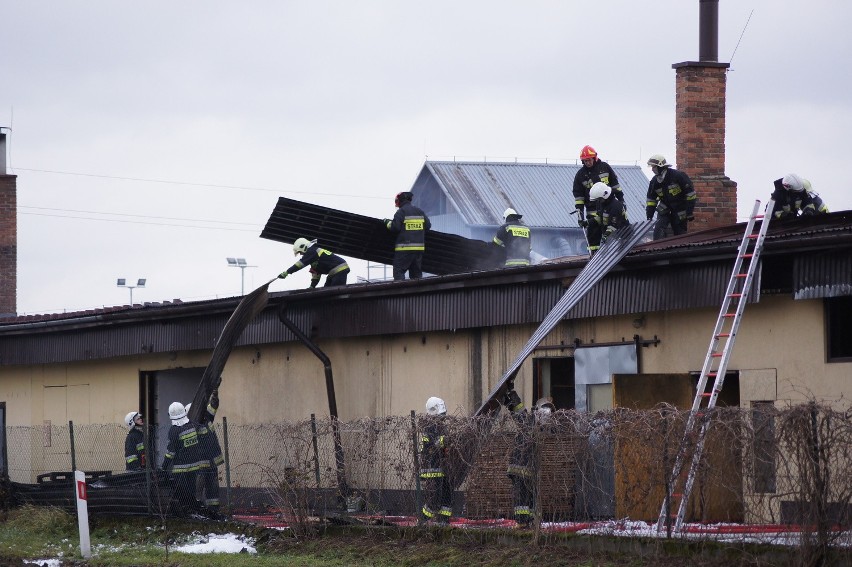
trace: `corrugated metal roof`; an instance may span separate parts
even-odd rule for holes
[[[259,345],[295,340],[277,319],[276,309],[287,303],[298,326],[317,339],[540,323],[563,294],[565,288],[586,264],[586,257],[574,257],[535,266],[468,273],[397,282],[357,283],[342,287],[272,293],[269,307],[248,326],[237,345]],[[168,305],[154,305],[93,313],[68,313],[54,316],[15,318],[0,320],[0,365],[41,364],[200,349],[211,350],[239,298]],[[745,226],[738,225],[637,246],[575,306],[569,317],[594,317],[702,307],[719,307]],[[766,279],[766,265],[771,262],[773,282],[760,281],[749,300],[755,301],[757,287],[792,290],[801,298],[849,295],[852,266],[852,212],[846,211],[797,221],[772,223],[761,259],[761,279]]]
[[[555,164],[460,162],[427,161],[423,167],[436,179],[449,201],[458,211],[467,223],[473,225],[498,225],[502,223],[502,214],[507,207],[513,207],[522,215],[526,224],[532,227],[577,227],[577,220],[569,214],[575,209],[572,191],[574,177],[583,165]],[[629,215],[633,221],[644,220],[645,203],[649,180],[638,166],[620,166],[612,165],[624,193]]]

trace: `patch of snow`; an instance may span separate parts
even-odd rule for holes
[[[58,559],[35,559],[33,560],[24,560],[24,564],[28,564],[37,565],[41,567],[61,567],[61,561]]]
[[[254,540],[245,536],[233,534],[228,534],[220,535],[211,533],[206,536],[200,536],[190,543],[174,547],[174,551],[186,553],[239,553],[243,552],[247,553],[256,554],[257,552],[254,546]]]

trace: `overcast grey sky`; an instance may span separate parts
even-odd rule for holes
[[[239,295],[240,271],[226,266],[226,256],[244,257],[255,267],[244,271],[247,292],[294,262],[290,246],[258,238],[279,195],[380,218],[393,214],[393,194],[409,189],[426,158],[573,161],[584,144],[592,144],[605,160],[618,164],[643,163],[652,152],[674,158],[674,63],[698,59],[698,0],[500,1],[301,1],[63,2],[0,0],[0,126],[10,126],[10,173],[18,174],[18,312],[37,313],[126,304],[129,292],[114,285],[117,277],[148,278],[148,288],[134,291],[134,301],[192,300]],[[738,216],[744,220],[756,199],[767,199],[772,180],[792,171],[809,178],[832,210],[852,209],[847,177],[852,149],[852,103],[850,73],[852,3],[838,1],[720,0],[719,59],[728,62],[752,13],[728,74],[726,173],[739,184]],[[272,285],[272,290],[307,287],[309,276],[306,271]],[[350,280],[367,273],[359,262]],[[570,189],[563,206],[571,207]]]

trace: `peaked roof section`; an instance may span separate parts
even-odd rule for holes
[[[425,176],[431,176],[467,223],[473,225],[498,225],[502,223],[502,214],[507,207],[515,208],[523,217],[526,224],[536,227],[577,227],[577,219],[570,214],[575,208],[572,190],[574,177],[583,165],[558,164],[463,162],[427,161],[416,181],[413,190],[417,195],[417,187],[426,181]],[[649,180],[638,166],[620,166],[611,164],[624,193],[629,215],[633,222],[644,220],[645,203]]]

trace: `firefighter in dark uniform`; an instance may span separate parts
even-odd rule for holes
[[[220,505],[220,490],[218,474],[218,467],[225,463],[218,437],[213,427],[212,423],[219,406],[218,390],[213,390],[209,402],[204,411],[202,411],[197,429],[202,455],[208,461],[208,467],[200,470],[198,474],[204,496],[203,503],[213,517],[217,517]],[[189,411],[191,403],[185,407]]]
[[[771,197],[775,201],[772,214],[775,219],[793,218],[800,215],[805,216],[828,213],[828,208],[818,194],[812,192],[811,182],[802,178],[796,174],[792,173],[774,181],[774,190]]]
[[[594,184],[600,182],[610,186],[616,199],[623,203],[624,197],[615,172],[609,164],[599,159],[596,151],[589,145],[582,147],[580,157],[583,167],[576,173],[573,184],[573,194],[575,201],[575,206],[579,214],[578,218],[582,220],[587,206],[589,206],[589,192]]]
[[[389,231],[396,235],[395,251],[393,261],[393,280],[403,280],[407,271],[410,279],[422,278],[422,260],[425,249],[425,234],[431,227],[431,222],[425,213],[419,208],[412,204],[413,194],[409,192],[401,192],[395,196],[395,205],[399,208],[392,219],[384,219],[384,223]]]
[[[317,286],[322,275],[326,275],[325,287],[345,285],[350,270],[348,265],[344,259],[323,248],[319,247],[316,240],[309,241],[305,238],[298,238],[294,243],[293,247],[294,255],[303,257],[277,277],[283,279],[310,264],[311,282],[310,287],[313,288]]]
[[[125,416],[124,421],[129,430],[125,442],[125,448],[126,470],[142,470],[147,466],[146,461],[144,431],[144,422],[142,414],[138,412],[130,412]]]
[[[539,462],[536,445],[537,426],[554,411],[555,407],[549,398],[541,398],[531,412],[526,410],[519,396],[510,384],[502,402],[510,411],[517,424],[517,430],[506,474],[511,480],[513,489],[514,511],[515,519],[520,527],[528,527],[533,522],[536,498],[536,484]]]
[[[507,208],[503,213],[504,223],[497,231],[493,239],[493,243],[505,250],[505,267],[526,266],[530,265],[531,235],[530,228],[521,221],[522,215],[519,215],[513,208]]]
[[[654,175],[649,183],[646,206],[646,219],[651,220],[656,210],[657,216],[657,221],[654,226],[653,238],[656,240],[667,236],[667,230],[670,225],[674,236],[687,233],[688,222],[694,220],[693,212],[698,199],[690,179],[684,172],[671,168],[663,155],[655,154],[650,157],[647,163],[651,168]]]
[[[607,237],[618,229],[629,225],[625,205],[615,197],[612,188],[603,183],[595,183],[590,191],[590,202],[588,220],[579,221],[581,226],[587,229],[587,234],[590,256],[593,256],[604,243]]]
[[[196,479],[198,471],[209,467],[209,462],[202,454],[196,424],[189,421],[186,408],[179,402],[173,402],[168,409],[172,425],[168,433],[168,443],[162,466],[163,471],[171,473],[174,481],[174,497],[179,507],[178,513],[186,514],[197,508],[198,504],[195,498]]]
[[[437,397],[430,397],[426,403],[427,418],[420,435],[419,476],[427,482],[426,499],[422,511],[423,521],[433,520],[443,524],[448,524],[452,515],[452,508],[453,492],[447,476],[446,459],[448,448],[447,426],[445,422],[446,406],[443,400]]]

